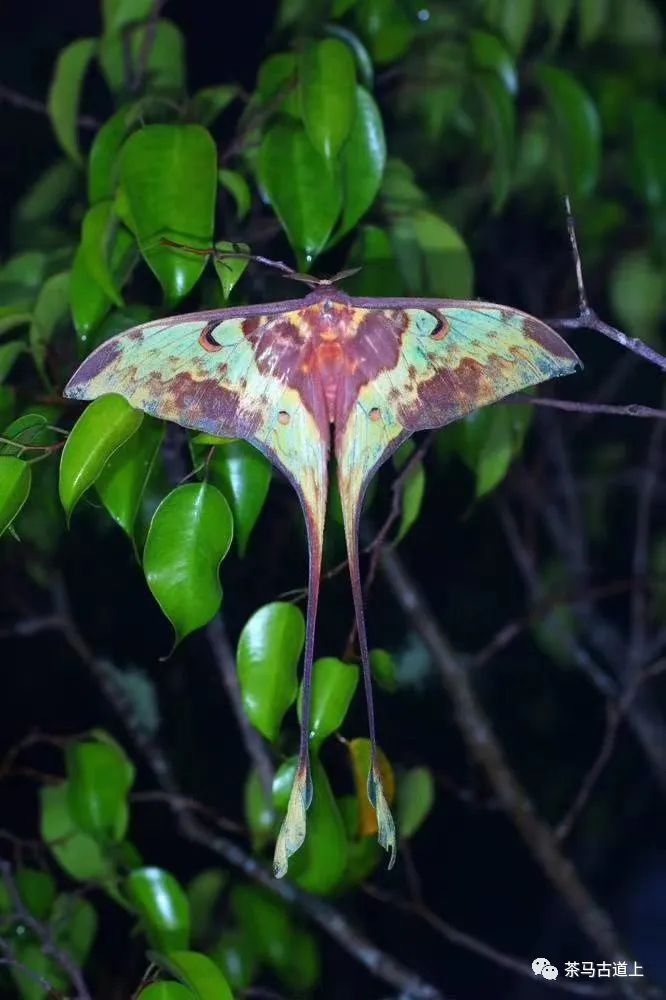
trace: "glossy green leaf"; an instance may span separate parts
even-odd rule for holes
[[[300,103],[298,94],[297,63],[296,56],[290,52],[272,54],[261,65],[257,80],[257,92],[263,104],[292,117],[300,119]]]
[[[7,439],[7,443],[0,443],[0,455],[12,455],[16,457],[21,457],[24,447],[51,443],[52,434],[48,431],[48,422],[43,413],[27,413],[18,418],[3,430],[0,436]]]
[[[396,0],[357,0],[354,10],[361,34],[368,42],[371,53],[375,62],[382,65],[392,62],[404,55],[410,46],[415,34],[415,22],[406,14],[405,7]]]
[[[231,892],[231,905],[232,911],[243,933],[251,938],[258,955],[274,969],[278,970],[288,964],[290,951],[293,943],[293,929],[290,913],[284,902],[274,895],[256,885],[246,884],[237,884]]]
[[[0,537],[12,523],[25,503],[30,493],[31,481],[31,468],[24,460],[15,457],[6,455],[0,457]]]
[[[220,281],[225,300],[229,298],[231,292],[247,268],[249,261],[240,257],[217,257],[213,258],[215,270]],[[214,248],[224,254],[250,254],[250,247],[244,243],[234,243],[226,241],[217,241]]]
[[[122,243],[122,257],[133,246],[134,240],[130,233],[121,226],[116,218],[113,203],[109,201],[101,201],[89,209],[85,216],[82,224],[81,245],[87,267],[92,277],[112,302],[118,307],[122,307],[123,301],[111,263],[111,247],[117,240]]]
[[[202,871],[188,883],[186,891],[190,911],[191,933],[192,942],[196,944],[204,942],[209,938],[214,925],[215,912],[223,892],[228,882],[228,874],[217,867]]]
[[[304,643],[305,627],[302,613],[296,606],[279,601],[264,606],[254,613],[242,630],[237,649],[237,668],[245,710],[252,724],[269,740],[276,740],[285,713],[297,697],[297,666]]]
[[[137,83],[142,83],[145,91],[178,98],[185,89],[185,43],[182,33],[176,25],[167,19],[160,18],[155,22],[138,27],[129,33],[129,45],[124,39],[122,32],[106,33],[101,40],[99,50],[100,65],[111,90],[117,93],[135,91]],[[139,80],[140,67],[145,63],[144,51],[149,33],[151,43],[148,48],[148,59],[145,65],[145,71]]]
[[[360,85],[356,90],[355,114],[349,136],[340,154],[340,168],[343,197],[342,215],[336,235],[337,239],[352,229],[372,205],[380,190],[386,161],[386,145],[381,114],[371,94]]]
[[[138,1000],[192,1000],[193,996],[192,992],[186,987],[181,984],[174,981],[159,981],[151,984],[140,992],[138,996]]]
[[[190,917],[189,904],[184,891],[174,876],[169,872],[157,867],[143,867],[132,871],[126,879],[125,890],[127,898],[140,917],[144,928],[152,946],[167,950],[188,947],[190,932]]]
[[[508,93],[515,94],[518,88],[518,80],[514,60],[502,43],[496,36],[484,31],[475,30],[471,32],[469,38],[470,54],[473,67],[477,70],[494,74],[499,78]]]
[[[463,239],[451,225],[439,216],[425,209],[418,209],[411,213],[395,218],[392,223],[391,236],[394,249],[408,289],[412,294],[431,295],[439,297],[469,298],[472,292],[473,280],[473,267],[469,252]]]
[[[104,505],[113,518],[129,537],[133,536],[134,526],[141,504],[141,500],[157,455],[163,440],[165,430],[163,422],[145,416],[142,424],[131,438],[112,455],[96,481],[96,488]]]
[[[137,431],[143,420],[143,413],[132,408],[124,398],[118,395],[110,394],[99,398],[88,405],[74,426],[68,438],[61,457],[59,485],[60,498],[68,520],[74,508],[82,496],[96,481],[110,457]]]
[[[147,19],[153,10],[155,0],[102,0],[102,10],[105,30],[111,32],[118,31],[128,25]]]
[[[188,114],[193,120],[206,127],[211,126],[217,118],[239,95],[239,90],[237,86],[232,84],[223,84],[204,88],[196,92],[189,103]]]
[[[62,784],[42,787],[40,791],[41,810],[40,825],[41,836],[64,871],[77,880],[84,882],[105,880],[113,874],[113,865],[110,858],[93,838],[79,831],[72,816],[69,804],[68,782]]]
[[[87,178],[88,198],[91,205],[112,198],[117,184],[119,167],[118,160],[120,152],[135,114],[136,105],[129,104],[122,107],[105,122],[96,134],[90,150],[87,167]]]
[[[168,302],[174,304],[190,291],[199,278],[206,264],[206,257],[180,249],[160,245],[160,239],[165,238],[197,249],[209,249],[212,242],[217,180],[217,151],[210,134],[199,125],[149,125],[130,136],[120,153],[121,180],[144,257],[162,285]]]
[[[334,23],[327,23],[323,29],[326,35],[337,39],[349,46],[355,58],[357,71],[360,77],[360,81],[366,88],[372,89],[374,82],[374,69],[371,57],[367,49],[356,34],[344,26]]]
[[[658,332],[660,328],[666,305],[666,277],[663,266],[659,263],[645,250],[634,250],[620,256],[612,271],[610,279],[610,299],[617,322],[630,334],[658,345],[659,341]]]
[[[238,172],[226,169],[220,169],[218,172],[218,178],[220,183],[233,197],[236,207],[237,216],[241,220],[246,216],[250,209],[251,205],[252,196],[250,188],[244,176]]]
[[[666,110],[655,101],[644,99],[632,103],[631,113],[636,186],[649,206],[656,208],[666,204],[666,159],[663,154],[666,143]]]
[[[487,12],[491,22],[499,31],[505,39],[513,52],[520,53],[524,46],[534,18],[536,5],[536,0],[512,0],[508,4],[502,0],[490,0],[487,4]]]
[[[559,183],[574,196],[585,196],[590,194],[596,184],[601,158],[601,130],[597,109],[589,95],[569,72],[550,66],[543,66],[537,70],[536,76],[544,92],[553,119],[554,135],[552,160],[560,169]]]
[[[97,49],[97,41],[91,37],[70,42],[59,54],[49,91],[47,105],[50,119],[60,146],[77,163],[81,162],[78,138],[78,122],[81,94],[85,75],[89,65]]]
[[[423,463],[420,459],[412,467],[402,485],[400,521],[395,540],[396,544],[402,540],[416,522],[421,510],[426,484],[425,469]],[[394,463],[398,470],[402,470],[410,460],[415,448],[413,442],[407,441],[399,450],[394,457]]]
[[[235,533],[239,554],[244,555],[252,531],[265,504],[272,476],[270,464],[264,456],[246,442],[239,440],[232,440],[217,447],[208,466],[208,474],[211,482],[223,493],[231,508],[234,519]]]
[[[328,894],[338,886],[346,870],[348,855],[347,838],[343,821],[324,768],[316,756],[311,759],[313,795],[307,818],[307,836],[303,845],[289,861],[289,877],[304,890],[318,894]]]
[[[357,688],[359,677],[359,667],[332,657],[318,659],[314,665],[311,698],[311,710],[310,739],[313,746],[317,747],[330,735],[337,731],[343,723]],[[299,722],[302,717],[302,704],[303,692],[302,687],[299,694],[298,710]]]
[[[224,976],[216,964],[207,956],[193,951],[173,950],[167,954],[163,954],[151,956],[162,968],[179,978],[188,988],[197,1000],[233,1000],[232,993]]]
[[[458,453],[475,475],[477,499],[492,491],[505,477],[515,456],[520,452],[531,420],[531,410],[527,407],[499,406],[474,412],[458,425],[453,432],[456,436]]]
[[[394,658],[388,651],[381,649],[374,649],[370,651],[370,663],[374,679],[381,688],[392,693],[397,690],[397,666]]]
[[[127,758],[119,747],[103,741],[79,741],[68,746],[66,754],[68,785],[68,800],[71,814],[78,827],[103,842],[117,842],[123,839],[126,833],[129,820],[127,796],[134,779],[134,770]]]
[[[398,781],[397,791],[396,814],[400,835],[405,838],[413,836],[423,823],[430,812],[434,803],[435,792],[433,776],[429,769],[425,767],[415,767],[401,775]]]
[[[98,925],[97,914],[92,904],[86,899],[68,894],[61,894],[55,901],[52,912],[51,921],[58,944],[63,947],[79,966],[83,965],[89,954],[96,936]]]
[[[284,122],[272,126],[265,135],[260,149],[258,162],[259,180],[281,223],[293,247],[304,252],[309,263],[325,246],[342,209],[342,197],[339,179],[312,145],[303,128],[295,124]]]
[[[609,14],[610,0],[578,0],[579,41],[582,46],[592,43],[598,38],[607,23]]]
[[[274,831],[275,816],[272,799],[267,798],[261,778],[256,769],[252,769],[249,773],[244,788],[244,813],[247,826],[252,836],[253,845],[256,849],[260,849],[271,841]]]
[[[215,946],[210,952],[210,956],[220,968],[225,976],[232,990],[239,993],[248,989],[253,983],[258,967],[256,949],[250,935],[236,930],[229,930],[223,932]]]
[[[87,353],[105,339],[102,329],[103,322],[113,305],[112,301],[95,279],[88,266],[86,253],[80,244],[75,255],[70,282],[70,305],[74,324],[82,354]],[[129,276],[138,258],[138,253],[133,237],[121,226],[117,226],[109,250],[110,271],[116,286],[121,288]],[[119,327],[116,332],[121,332],[134,324],[130,321],[123,327]],[[135,311],[143,307],[136,307],[131,311],[126,309],[126,314],[133,317]]]
[[[306,45],[299,58],[299,88],[302,116],[308,136],[316,150],[327,160],[334,160],[349,135],[355,114],[355,99],[356,79],[354,58],[348,45],[335,38],[327,38],[321,41],[312,41]]]
[[[69,303],[70,271],[53,274],[44,284],[39,294],[34,306],[29,336],[30,347],[37,366],[43,372],[45,363],[47,347],[57,326],[68,314]]]
[[[233,518],[225,497],[213,486],[203,483],[183,485],[172,491],[161,503],[153,516],[145,545],[143,561],[146,578],[151,591],[174,628],[177,643],[194,630],[206,624],[218,612],[222,598],[222,590],[219,579],[219,566],[229,549],[233,533]]]
[[[56,883],[52,876],[47,872],[27,867],[21,867],[16,871],[15,878],[16,887],[20,897],[29,912],[39,921],[44,921],[48,920],[54,905],[56,897]]]

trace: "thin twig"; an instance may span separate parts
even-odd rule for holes
[[[48,116],[49,112],[45,103],[18,92],[0,83],[0,103],[4,102],[17,108],[26,110]],[[83,115],[78,117],[77,121],[79,126],[84,129],[95,130],[99,129],[101,124],[98,120],[91,116]]]
[[[424,598],[394,550],[384,549],[381,564],[384,576],[395,598],[420,636],[438,668],[455,707],[458,724],[472,754],[484,771],[502,806],[554,887],[569,906],[580,928],[606,960],[629,961],[628,954],[619,937],[611,918],[600,906],[582,883],[574,866],[562,853],[550,828],[537,816],[533,803],[509,766],[501,746],[471,686],[469,674],[459,662],[443,635]],[[645,996],[645,990],[639,985],[624,982],[620,987],[624,996],[632,998]]]
[[[16,956],[8,941],[0,937],[0,951],[5,957],[0,960],[0,966],[12,967],[18,970],[29,979],[46,991],[47,996],[55,1000],[61,1000],[61,996],[47,980],[19,960]]]
[[[635,538],[632,560],[632,572],[637,573],[647,573],[649,566],[650,534],[651,516],[658,479],[662,445],[664,438],[664,427],[660,424],[655,424],[651,433],[644,473],[638,493]],[[646,615],[647,610],[644,592],[633,592],[630,611],[631,625],[627,663],[629,676],[634,676],[644,662],[645,650],[648,641]]]
[[[43,952],[54,960],[64,971],[77,991],[79,1000],[92,1000],[92,996],[85,982],[82,971],[67,952],[59,947],[49,926],[38,921],[30,912],[24,903],[13,877],[11,865],[6,861],[0,859],[0,876],[3,880],[12,903],[14,911],[21,921],[35,936],[41,944]]]
[[[603,415],[661,420],[666,420],[666,410],[635,403],[625,404],[607,404],[567,400],[523,394],[517,394],[504,401],[509,404],[524,405],[529,404],[537,407],[552,408],[570,413],[596,415]]]

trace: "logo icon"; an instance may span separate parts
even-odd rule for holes
[[[540,976],[545,979],[550,980],[555,980],[558,975],[558,969],[554,965],[550,964],[549,960],[540,956],[532,961],[532,969],[535,976]]]

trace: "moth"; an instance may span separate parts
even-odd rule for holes
[[[330,282],[306,278],[313,289],[302,299],[194,313],[149,322],[107,340],[84,361],[64,389],[67,397],[90,400],[107,393],[120,393],[132,406],[185,427],[222,437],[243,438],[261,451],[290,480],[300,499],[307,528],[309,560],[302,717],[298,766],[285,817],[275,845],[274,872],[277,878],[286,874],[289,858],[304,843],[307,813],[312,797],[309,755],[310,703],[314,647],[331,445],[335,454],[372,747],[367,792],[377,815],[378,841],[389,853],[389,868],[395,860],[396,832],[378,768],[371,678],[359,562],[359,520],[364,494],[376,470],[413,432],[441,427],[514,392],[574,370],[580,361],[565,341],[542,322],[518,310],[484,302],[411,298],[353,298]]]

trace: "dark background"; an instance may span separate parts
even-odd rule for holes
[[[435,813],[413,844],[430,905],[452,924],[525,959],[544,954],[562,970],[565,961],[599,961],[470,764],[437,676],[422,655],[413,680],[393,696],[378,694],[380,740],[392,757],[406,764],[428,763],[439,778]],[[64,545],[61,562],[83,630],[95,649],[117,664],[137,664],[149,671],[159,690],[165,740],[187,789],[231,815],[239,815],[247,757],[203,638],[193,635],[169,661],[159,662],[171,643],[169,627],[150,597],[131,552],[110,525],[105,538],[86,544],[92,521],[83,509],[75,517],[77,542]],[[569,849],[583,878],[612,913],[627,942],[649,970],[652,981],[666,983],[666,869],[664,808],[630,735],[622,727],[612,761]],[[547,819],[555,821],[598,749],[604,726],[604,705],[581,674],[554,667],[526,637],[509,646],[478,678],[478,690],[514,765]],[[423,514],[404,549],[404,557],[456,648],[473,651],[504,622],[523,613],[522,589],[490,505],[471,511],[470,477],[458,466],[431,469]],[[33,728],[61,735],[100,724],[125,737],[94,683],[57,636],[2,641],[1,742],[8,748]],[[475,233],[478,294],[549,313],[572,311],[575,293],[564,226],[537,229],[514,208]],[[413,918],[357,893],[348,908],[386,950],[397,954],[452,997],[536,1000],[553,992],[500,971],[497,966],[447,944]],[[271,39],[274,4],[247,1],[234,5],[175,0],[164,13],[183,28],[187,42],[190,89],[229,79],[251,87]],[[305,582],[305,551],[298,510],[286,484],[276,482],[245,561],[229,560],[225,568],[225,617],[233,638],[253,608]],[[26,1],[4,5],[0,17],[0,82],[39,101],[45,98],[56,54],[69,40],[99,31],[97,5],[87,0],[69,0],[61,5]],[[0,247],[6,251],[5,236],[12,204],[58,153],[46,117],[0,103]],[[155,806],[137,807],[132,836],[152,861],[188,878],[212,859],[178,839],[167,813]],[[323,935],[325,997],[381,997],[388,993]],[[318,644],[321,652],[341,653],[351,621],[351,604],[344,574],[324,586]],[[99,936],[95,962],[113,970],[126,961],[141,976],[143,953],[114,907],[101,903],[105,932]],[[621,438],[633,460],[645,454],[648,422],[616,421],[581,432],[573,452],[579,471],[584,471],[590,449]],[[408,626],[380,581],[367,608],[370,632],[384,648],[399,649],[409,642]],[[0,825],[29,838],[36,828],[36,795],[31,785],[12,781],[1,788]],[[572,341],[589,366],[557,394],[584,398],[616,350],[581,332]],[[618,575],[626,572],[633,520],[625,502],[619,499],[603,554],[604,567]],[[0,567],[1,604],[19,605],[28,598],[9,563]],[[626,386],[627,398],[644,399],[654,393],[658,376],[641,369]],[[349,736],[367,732],[360,696],[345,727]],[[405,868],[400,862],[392,875],[379,874],[380,885],[392,891],[404,885]],[[106,114],[102,84],[92,80],[88,104]],[[58,770],[58,754],[45,752],[31,758],[37,768]],[[343,748],[331,750],[330,766],[344,786]],[[605,605],[612,618],[626,615],[626,603],[618,599]],[[529,289],[520,278],[526,260],[532,269]],[[381,477],[382,504],[388,496],[388,478]],[[451,786],[466,790],[466,802],[452,792]]]

